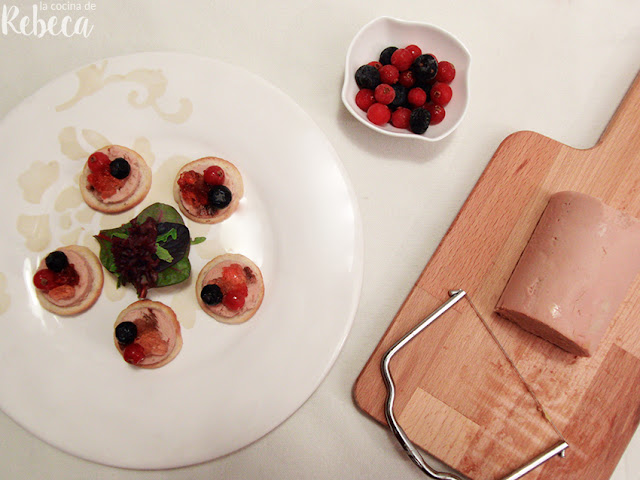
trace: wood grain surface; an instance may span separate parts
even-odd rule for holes
[[[551,194],[563,190],[574,190],[598,197],[609,205],[640,218],[640,75],[637,76],[596,146],[585,150],[575,149],[531,131],[513,133],[502,142],[357,379],[353,392],[356,405],[381,423],[385,423],[383,408],[386,392],[380,372],[380,357],[401,337],[447,299],[450,289],[465,289],[570,446],[565,458],[555,457],[526,476],[527,480],[557,479],[570,480],[608,480],[640,422],[640,277],[631,287],[596,354],[589,358],[575,357],[495,315],[493,309]],[[391,372],[398,388],[395,413],[411,440],[429,453],[474,480],[499,479],[559,441],[557,433],[538,410],[530,394],[465,298],[401,350],[391,362]]]

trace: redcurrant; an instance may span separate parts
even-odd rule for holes
[[[34,274],[33,281],[35,287],[43,291],[47,291],[58,286],[56,280],[56,274],[52,271],[48,269],[41,269]]]
[[[398,49],[392,54],[391,61],[392,65],[396,66],[400,72],[407,70],[410,68],[414,58],[411,52],[405,49]]]
[[[219,165],[213,165],[209,167],[204,171],[204,180],[206,184],[211,185],[220,185],[224,183],[225,177],[225,172]]]
[[[387,123],[390,119],[391,113],[387,105],[379,103],[375,103],[367,110],[367,118],[373,123],[377,125],[383,125]]]
[[[110,162],[109,158],[105,153],[101,152],[95,152],[89,156],[88,162],[88,166],[90,171],[95,173],[99,173],[109,167]]]
[[[416,45],[412,44],[404,48],[407,50],[412,54],[413,60],[422,54],[422,52],[421,48]]]
[[[389,85],[385,84],[381,84],[376,87],[374,92],[375,100],[380,103],[386,105],[390,104],[394,100],[395,96],[395,92],[394,88]]]
[[[370,89],[360,89],[356,95],[355,100],[357,106],[362,110],[366,112],[371,105],[375,102],[374,91]]]
[[[245,302],[246,295],[244,295],[242,291],[237,289],[233,289],[225,294],[223,298],[222,302],[224,306],[231,310],[236,311],[240,309],[244,306]]]
[[[410,124],[409,120],[411,115],[411,110],[407,108],[403,107],[399,107],[392,113],[391,118],[391,124],[397,128],[404,129],[408,129]]]
[[[408,93],[408,102],[412,105],[418,107],[424,105],[427,99],[427,94],[421,87],[416,87],[411,89]]]
[[[131,364],[136,365],[143,361],[145,357],[145,350],[140,344],[136,343],[132,343],[126,347],[123,352],[123,357],[126,362]]]
[[[432,86],[430,94],[432,102],[438,105],[445,106],[449,103],[452,97],[452,91],[451,87],[447,84],[441,82],[437,82]]]
[[[455,77],[456,72],[453,64],[447,61],[443,61],[438,63],[438,72],[436,76],[436,81],[441,82],[447,83],[451,83]]]
[[[444,108],[440,105],[436,104],[430,102],[423,107],[428,110],[431,116],[430,125],[435,125],[441,123],[445,117],[446,113]]]
[[[399,71],[397,67],[393,65],[389,64],[390,65],[385,65],[379,70],[381,82],[390,85],[394,84],[398,81],[399,75]]]
[[[412,88],[415,84],[415,79],[412,70],[407,70],[405,71],[400,73],[399,76],[398,83],[407,88]]]

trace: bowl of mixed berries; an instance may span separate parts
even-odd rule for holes
[[[463,119],[469,102],[469,70],[471,57],[465,46],[454,36],[438,27],[425,23],[400,20],[389,17],[380,17],[365,25],[353,39],[347,53],[342,98],[344,105],[354,117],[373,130],[390,136],[416,138],[428,141],[438,141],[453,132]]]

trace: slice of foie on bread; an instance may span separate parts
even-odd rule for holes
[[[175,179],[173,188],[174,198],[182,213],[190,219],[198,223],[211,224],[218,223],[230,217],[238,208],[240,200],[244,194],[244,186],[241,174],[237,167],[228,161],[217,157],[204,157],[186,164],[178,172]]]
[[[119,145],[109,145],[98,150],[90,155],[82,170],[79,181],[81,194],[85,202],[93,209],[105,213],[119,213],[130,209],[139,204],[146,196],[150,189],[152,181],[152,174],[151,170],[142,157],[135,151]]]
[[[57,315],[73,315],[81,313],[88,309],[97,301],[101,294],[104,280],[102,266],[97,256],[87,247],[76,245],[68,245],[49,253],[40,263],[33,278],[37,298],[43,308]]]
[[[261,271],[255,263],[243,255],[237,254],[225,254],[217,257],[206,264],[199,274],[196,283],[196,297],[201,308],[209,315],[222,323],[235,324],[246,322],[258,311],[264,296],[264,281]]]
[[[118,351],[126,362],[141,368],[152,369],[161,367],[172,361],[181,350],[183,342],[181,332],[181,328],[174,311],[164,303],[148,300],[139,300],[130,305],[120,313],[114,325],[114,342]]]
[[[581,193],[565,191],[552,195],[496,306],[497,313],[529,331],[575,355],[590,356],[594,354],[617,310],[640,269],[640,221],[603,203],[598,199]]]

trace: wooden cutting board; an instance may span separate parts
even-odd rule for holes
[[[640,218],[640,78],[639,74],[596,146],[586,150],[575,149],[538,134],[522,130],[504,139],[357,379],[353,392],[356,405],[380,422],[385,423],[383,408],[386,392],[380,372],[380,357],[401,337],[447,299],[449,289],[465,289],[570,446],[565,458],[555,457],[526,476],[527,480],[547,479],[580,480],[609,479],[640,421],[640,275],[629,291],[595,357],[577,358],[530,334],[493,313],[493,309],[552,192],[573,190],[596,196],[608,204]],[[398,420],[414,443],[473,480],[499,479],[558,442],[559,437],[535,407],[533,399],[468,303],[464,298],[406,346],[391,361],[391,373],[398,388],[395,411]]]

